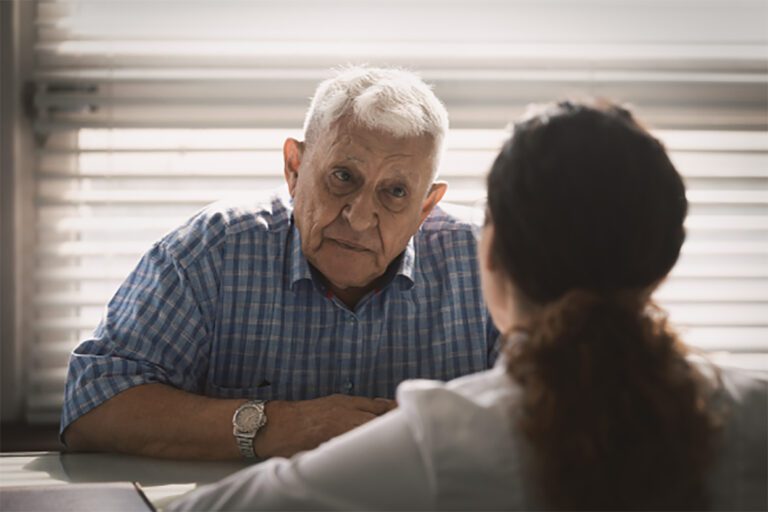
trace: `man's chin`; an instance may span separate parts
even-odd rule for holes
[[[365,288],[371,285],[378,279],[379,275],[373,272],[355,272],[350,270],[349,265],[345,266],[341,265],[334,264],[323,266],[316,266],[317,270],[321,273],[326,282],[335,289],[340,290],[347,290]]]
[[[336,290],[349,290],[365,288],[372,285],[376,281],[377,277],[362,277],[355,279],[354,276],[338,276],[323,274],[327,282]]]
[[[372,264],[375,259],[372,253],[360,253],[358,254],[344,254],[342,258],[338,254],[326,255],[331,257],[319,258],[311,262],[331,286],[339,290],[345,290],[357,288],[364,288],[370,286],[386,269],[379,272]]]

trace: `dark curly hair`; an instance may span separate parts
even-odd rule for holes
[[[525,300],[537,306],[523,342],[507,344],[508,372],[523,388],[519,428],[532,445],[533,484],[543,505],[557,509],[701,509],[707,507],[705,473],[711,460],[717,431],[717,421],[706,406],[708,384],[686,360],[684,348],[666,322],[665,314],[649,300],[650,293],[676,263],[685,235],[683,223],[688,209],[684,184],[661,143],[636,122],[627,110],[608,103],[593,104],[564,102],[547,107],[517,125],[495,161],[488,177],[489,219],[495,226],[491,257],[509,277]]]

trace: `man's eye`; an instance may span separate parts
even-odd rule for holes
[[[404,198],[407,194],[407,192],[405,188],[401,187],[393,187],[390,191],[391,195],[397,198]]]
[[[348,182],[352,179],[352,175],[348,170],[344,169],[338,169],[334,171],[333,171],[332,175],[337,179],[342,182]]]

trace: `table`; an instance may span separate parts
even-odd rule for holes
[[[247,461],[187,461],[160,459],[116,454],[92,453],[25,452],[23,453],[0,453],[0,487],[17,486],[64,485],[71,483],[112,482],[138,482],[149,500],[159,511],[171,501],[201,485],[213,482],[249,465]]]

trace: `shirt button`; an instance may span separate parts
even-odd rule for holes
[[[353,387],[353,383],[351,379],[348,379],[345,385],[345,388],[347,392],[351,392],[354,386]]]

